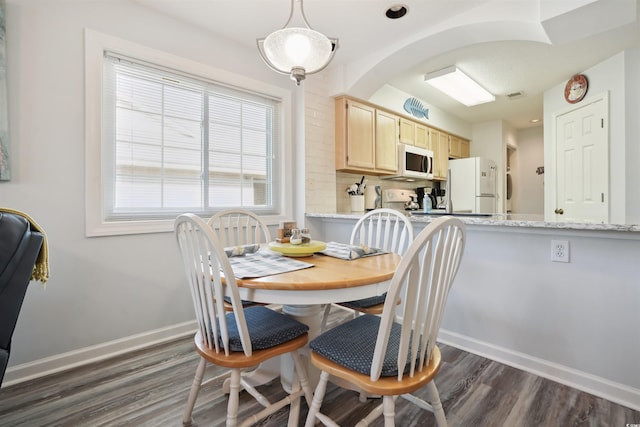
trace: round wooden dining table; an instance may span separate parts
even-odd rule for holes
[[[255,278],[236,279],[241,299],[270,304],[281,304],[284,313],[309,326],[309,337],[313,340],[320,332],[324,304],[350,301],[380,295],[388,290],[389,283],[402,257],[391,252],[377,255],[350,260],[345,260],[320,254],[295,259],[314,265],[313,267],[277,274]],[[291,362],[284,356],[280,366],[274,366],[269,363],[262,365],[250,375],[254,385],[262,384],[280,375],[283,385],[287,386]],[[314,382],[314,375],[310,372],[310,379]]]
[[[349,301],[382,294],[387,290],[384,282],[391,279],[400,261],[400,256],[393,253],[386,253],[378,255],[349,260],[345,260],[320,254],[295,259],[314,265],[312,267],[289,272],[254,278],[236,279],[242,299],[265,303],[290,304],[322,304]]]
[[[346,260],[320,254],[295,259],[314,265],[311,267],[289,272],[254,278],[236,279],[242,299],[269,304],[282,304],[283,312],[310,326],[309,334],[312,339],[318,334],[321,320],[322,308],[325,304],[350,301],[380,295],[387,291],[389,283],[402,257],[394,253],[385,253],[378,255]]]

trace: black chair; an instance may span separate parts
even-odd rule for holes
[[[30,223],[25,217],[15,214],[0,211],[0,386],[3,379],[8,362],[11,348],[11,340],[28,285],[31,279],[35,264],[45,236],[37,231],[32,231]]]

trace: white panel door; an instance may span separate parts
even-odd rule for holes
[[[556,181],[557,197],[555,211],[557,220],[568,222],[609,222],[608,132],[604,100],[600,99],[556,118]]]

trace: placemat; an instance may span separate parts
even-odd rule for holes
[[[259,252],[238,256],[229,257],[229,261],[232,267],[235,277],[239,279],[260,277],[288,272],[313,267],[313,264],[300,261],[278,254],[260,251]]]
[[[325,255],[347,260],[351,260],[369,256],[377,255],[386,253],[388,252],[377,248],[371,248],[365,245],[358,246],[335,242],[328,242],[326,249],[320,252]]]

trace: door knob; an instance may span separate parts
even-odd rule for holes
[[[562,208],[558,208],[553,211],[557,214],[558,214],[562,215],[564,212]]]

